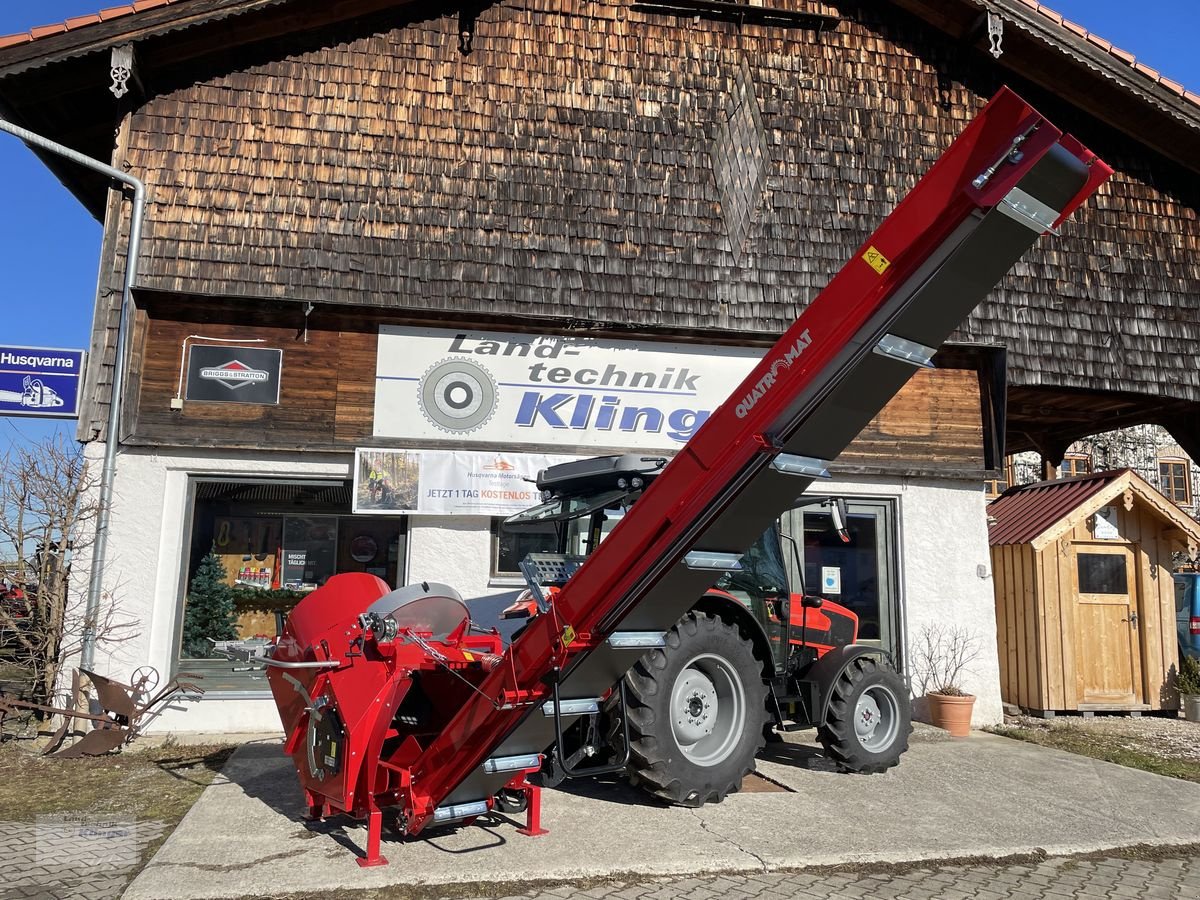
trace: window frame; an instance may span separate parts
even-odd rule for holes
[[[500,531],[508,516],[491,516],[490,520],[489,555],[489,578],[493,580],[522,579],[523,575],[519,569],[511,570],[503,570],[499,568],[500,556]],[[551,540],[546,552],[557,552],[558,544],[557,528],[553,522],[548,521],[543,524],[548,529],[545,533]],[[540,533],[534,528],[527,527],[520,529],[526,533]]]
[[[1190,460],[1184,457],[1170,456],[1162,456],[1157,458],[1159,472],[1158,487],[1161,493],[1178,506],[1190,506],[1192,501],[1191,469]],[[1164,483],[1164,467],[1179,466],[1183,470],[1179,476],[1171,475],[1169,479],[1171,487]],[[1175,495],[1175,480],[1182,482],[1183,495],[1182,500]]]
[[[1064,455],[1063,460],[1057,468],[1058,478],[1068,478],[1092,474],[1094,470],[1092,455],[1080,453],[1070,453]],[[1085,467],[1081,471],[1078,464],[1083,463]],[[1070,473],[1066,471],[1070,462]]]

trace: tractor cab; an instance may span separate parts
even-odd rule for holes
[[[581,460],[540,470],[536,483],[544,501],[505,520],[503,528],[516,529],[554,524],[557,540],[556,552],[531,552],[519,565],[529,588],[501,614],[503,618],[531,617],[545,611],[558,591],[623,518],[627,510],[653,482],[669,460],[664,457],[626,454]],[[742,554],[737,568],[724,572],[705,596],[711,606],[719,597],[738,604],[751,615],[764,655],[772,662],[775,675],[806,667],[831,648],[854,643],[858,633],[858,618],[851,610],[824,598],[806,595],[802,581],[803,566],[797,541],[781,532],[776,521]],[[802,498],[797,502],[830,506],[834,527],[846,540],[844,500],[825,498]],[[790,551],[796,583],[793,587],[785,559]]]

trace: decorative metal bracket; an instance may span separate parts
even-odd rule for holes
[[[993,57],[997,59],[1002,55],[1003,51],[1002,47],[1003,29],[1004,22],[1001,16],[990,10],[987,13],[987,34],[990,45],[990,52]]]
[[[133,75],[134,63],[133,44],[125,44],[113,48],[111,52],[110,65],[110,73],[112,80],[110,90],[115,97],[119,99],[128,93],[128,83]]]

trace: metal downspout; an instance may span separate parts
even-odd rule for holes
[[[0,118],[0,131],[8,132],[29,144],[53,153],[133,188],[134,192],[124,283],[118,326],[104,459],[101,477],[99,503],[82,641],[80,667],[88,669],[93,667],[96,633],[96,622],[100,607],[112,494],[116,463],[132,302],[132,290],[137,274],[145,200],[145,185],[140,179]]]

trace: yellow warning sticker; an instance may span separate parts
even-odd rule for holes
[[[882,274],[891,264],[889,260],[873,246],[869,246],[867,250],[863,255],[863,258],[871,268],[875,270],[878,274]]]
[[[474,661],[475,658],[473,654],[468,651],[461,651],[465,661]]]
[[[563,629],[561,637],[562,646],[565,648],[575,641],[576,636],[576,632],[572,626],[568,625]]]

